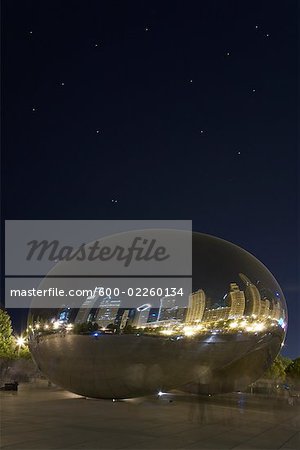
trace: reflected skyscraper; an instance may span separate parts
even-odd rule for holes
[[[254,315],[257,316],[260,314],[261,300],[261,296],[258,289],[244,274],[240,273],[239,275],[242,280],[246,285],[245,296],[246,300],[245,313],[246,316],[250,316]]]
[[[245,307],[245,297],[244,292],[240,290],[239,286],[235,283],[230,283],[230,290],[227,296],[227,301],[230,308],[229,318],[239,318],[243,316],[244,315]]]
[[[146,324],[149,317],[149,314],[151,305],[142,305],[142,306],[137,308],[132,324],[132,326],[138,328]]]
[[[122,330],[125,326],[130,325],[132,325],[132,323],[134,316],[135,312],[135,308],[119,308],[116,315],[114,322],[115,327],[120,330]],[[121,325],[122,322],[122,327]]]
[[[279,301],[274,300],[273,303],[273,308],[270,315],[271,315],[271,318],[275,320],[279,320],[282,314],[281,306]]]
[[[153,308],[150,308],[149,312],[149,316],[147,322],[147,323],[151,323],[157,321],[158,319],[159,312],[159,308],[151,307]]]
[[[125,310],[122,315],[121,317],[120,324],[120,330],[123,330],[126,326],[128,322],[129,318],[130,309],[125,309]]]
[[[88,296],[84,302],[83,302],[82,306],[79,310],[75,319],[75,323],[81,323],[85,322],[89,320],[89,316],[92,309],[96,302],[98,297],[100,296],[93,295],[92,296]]]
[[[188,323],[200,322],[202,319],[204,314],[205,308],[205,298],[206,300],[205,292],[201,289],[189,295],[189,300],[186,318],[185,322]]]
[[[109,297],[106,297],[100,302],[98,310],[96,314],[95,321],[100,327],[105,327],[109,324],[114,322],[116,318],[118,310],[121,304],[121,300],[119,299],[113,299]]]
[[[219,308],[208,309],[204,312],[203,319],[204,322],[214,322],[220,320],[226,320],[229,318],[230,312],[230,307],[217,307]]]
[[[269,300],[265,298],[266,299],[261,300],[260,309],[260,317],[264,317],[265,318],[269,317],[271,313],[270,308],[270,302]]]
[[[176,298],[172,296],[167,296],[160,299],[160,306],[159,310],[158,319],[160,321],[172,319],[176,318]]]
[[[175,316],[176,320],[180,322],[184,322],[186,317],[188,307],[182,307],[176,306],[175,311]]]

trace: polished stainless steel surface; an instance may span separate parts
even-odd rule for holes
[[[139,396],[177,388],[197,393],[209,393],[226,392],[242,389],[262,375],[277,355],[285,338],[287,323],[287,314],[284,296],[278,284],[266,267],[246,251],[226,241],[211,236],[193,233],[193,267],[192,290],[189,295],[159,298],[132,298],[130,304],[128,299],[95,296],[88,307],[77,309],[64,305],[58,310],[33,310],[29,322],[31,351],[39,368],[53,382],[71,391],[88,397],[109,398],[123,398]]]

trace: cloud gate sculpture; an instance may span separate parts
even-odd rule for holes
[[[241,390],[256,380],[268,369],[279,352],[285,337],[287,325],[287,311],[284,296],[278,284],[267,268],[252,255],[233,244],[218,238],[193,232],[192,239],[192,274],[190,291],[183,295],[178,274],[176,287],[171,291],[156,284],[150,295],[142,295],[143,291],[126,287],[126,295],[121,293],[123,288],[114,289],[111,279],[106,278],[105,284],[97,284],[92,295],[82,299],[81,305],[62,303],[60,308],[38,310],[32,309],[29,319],[30,349],[37,366],[54,383],[70,391],[87,397],[104,398],[131,398],[175,389],[202,394],[211,394]],[[53,268],[52,274],[64,274],[64,262]],[[41,284],[46,287],[54,280],[46,278]],[[165,280],[171,290],[173,280]]]

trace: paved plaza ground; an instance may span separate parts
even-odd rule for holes
[[[1,392],[1,448],[8,450],[39,449],[182,449],[232,449],[236,450],[257,449],[300,449],[300,402],[290,406],[284,399],[240,394],[202,398],[194,396],[179,394],[123,401],[119,401],[86,399],[54,387],[48,387],[46,382],[19,385],[19,392]]]

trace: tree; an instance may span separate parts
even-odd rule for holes
[[[287,366],[286,370],[286,374],[289,378],[296,379],[300,380],[300,357],[294,360]]]
[[[125,326],[122,331],[124,335],[125,334],[132,334],[134,332],[134,328],[130,325],[129,324]]]
[[[93,323],[90,321],[88,322],[78,323],[74,326],[73,330],[74,334],[87,334],[91,332],[97,331],[99,327],[97,323]]]
[[[15,358],[16,354],[15,349],[15,340],[12,334],[12,329],[11,320],[7,312],[0,308],[0,379],[1,383],[6,376],[8,372],[11,360]]]
[[[280,357],[285,370],[286,370],[287,367],[291,364],[292,360],[290,358],[282,356],[283,355],[279,355],[279,357]]]
[[[32,373],[36,373],[26,339],[21,336],[17,337],[13,336],[13,331],[10,317],[4,309],[0,309],[0,378],[1,384],[6,380],[11,379],[26,380],[31,377]]]
[[[12,329],[11,320],[7,312],[0,308],[0,358],[13,358],[15,351],[15,340],[12,334]]]
[[[23,359],[31,359],[31,354],[29,349],[28,344],[26,344],[18,350],[18,358]]]
[[[289,359],[284,357],[280,355],[278,355],[271,366],[267,371],[265,374],[266,378],[268,378],[276,380],[284,380],[286,376],[286,374],[285,370],[290,361]]]

